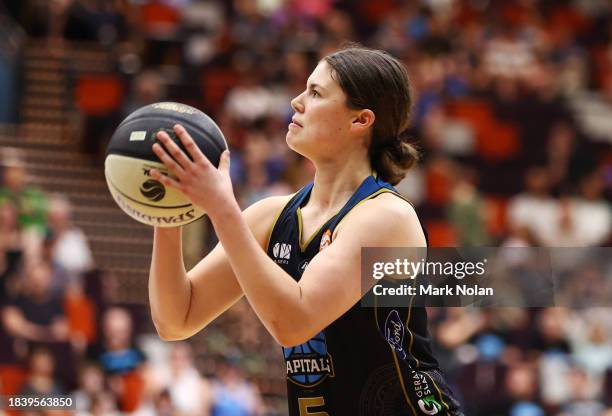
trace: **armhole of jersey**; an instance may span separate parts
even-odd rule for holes
[[[265,246],[265,252],[268,253],[269,245],[271,237],[277,222],[280,217],[288,205],[292,202],[294,198],[297,193],[290,198],[289,198],[287,202],[284,204],[282,206],[275,215],[274,219],[268,231]]]
[[[332,236],[332,240],[334,239],[336,231],[341,223],[345,220],[349,213],[355,208],[364,202],[374,198],[384,193],[391,193],[403,199],[407,202],[414,207],[407,199],[390,189],[386,188],[381,188],[364,198],[356,204],[347,212],[345,214],[335,226],[334,228],[334,232]]]
[[[334,229],[334,233],[332,236],[332,241],[335,237],[335,234],[338,227],[344,220],[353,209],[362,203],[366,201],[374,198],[384,193],[390,193],[405,201],[416,211],[416,209],[412,202],[397,192],[393,190],[386,188],[381,188],[359,202],[348,211],[344,216],[336,225]],[[429,247],[429,244],[426,230],[425,229],[419,218],[419,223],[423,232],[425,236],[426,243],[426,247]]]

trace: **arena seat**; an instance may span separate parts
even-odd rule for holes
[[[64,300],[64,310],[67,318],[71,338],[78,337],[84,338],[88,343],[92,343],[96,337],[95,311],[94,304],[84,295],[69,290]]]
[[[484,100],[480,99],[465,99],[452,102],[447,106],[447,111],[451,117],[460,119],[470,124],[476,133],[477,141],[477,150],[479,155],[486,160],[504,160],[509,159],[517,155],[520,149],[518,134],[515,128],[509,124],[497,120],[491,109],[490,104]]]
[[[76,88],[76,99],[78,107],[84,114],[92,116],[102,116],[107,115],[118,109],[121,105],[123,94],[123,86],[121,80],[117,76],[109,74],[97,74],[95,75],[84,75],[79,78]]]
[[[146,32],[153,33],[160,31],[174,30],[180,19],[179,13],[176,8],[159,1],[154,1],[143,4],[140,8],[140,12],[143,25]]]
[[[23,385],[27,377],[27,371],[17,364],[6,364],[4,365],[0,365],[0,384],[2,395],[14,395],[20,392]]]
[[[450,193],[451,187],[449,166],[443,161],[433,162],[426,168],[425,179],[426,194],[429,202],[436,205],[442,205],[447,203],[450,199]]]
[[[140,372],[136,371],[132,371],[120,376],[123,384],[123,391],[119,400],[120,404],[121,410],[128,413],[135,411],[138,407],[143,396],[145,386],[145,382]]]
[[[486,226],[489,234],[495,237],[503,236],[507,230],[507,214],[508,198],[505,197],[489,196],[484,199],[487,216],[486,214]]]
[[[457,245],[457,234],[451,224],[443,220],[433,220],[426,222],[425,227],[427,231],[429,240],[429,247],[452,247]]]
[[[239,79],[238,75],[234,72],[223,69],[213,69],[205,71],[202,75],[202,86],[204,99],[208,107],[215,109],[221,108],[228,92],[238,83]]]

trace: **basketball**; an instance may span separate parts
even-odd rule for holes
[[[151,169],[157,169],[164,174],[170,174],[152,150],[158,132],[165,131],[178,146],[188,155],[179,139],[173,131],[173,126],[178,123],[182,125],[194,140],[198,147],[214,166],[218,166],[222,152],[227,149],[227,144],[221,130],[211,118],[201,111],[188,105],[172,102],[161,102],[145,106],[131,113],[116,129],[107,148],[105,160],[105,176],[107,185],[114,200],[123,211],[135,220],[148,225],[160,227],[172,227],[184,225],[194,221],[206,213],[194,206],[188,198],[179,191],[164,185],[150,176]]]

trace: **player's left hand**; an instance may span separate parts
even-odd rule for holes
[[[229,150],[224,151],[221,158],[217,169],[200,150],[184,127],[178,124],[173,128],[190,157],[185,154],[166,132],[158,132],[157,137],[158,143],[153,144],[153,150],[168,170],[171,175],[166,175],[155,169],[151,171],[151,176],[165,185],[177,189],[190,199],[193,204],[206,212],[211,217],[226,210],[232,205],[237,206],[229,173],[230,161]]]

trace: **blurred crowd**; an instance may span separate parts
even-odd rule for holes
[[[306,79],[317,61],[349,39],[389,51],[406,63],[415,92],[411,132],[424,158],[396,188],[414,203],[434,246],[574,247],[579,246],[608,246],[612,241],[612,3],[605,0],[420,0],[240,0],[228,1],[164,0],[57,0],[49,1],[6,1],[6,10],[34,37],[44,38],[51,49],[73,42],[94,42],[109,52],[116,71],[75,80],[75,93],[84,121],[83,150],[98,156],[118,122],[137,107],[162,100],[179,101],[196,106],[211,115],[221,127],[232,151],[232,174],[238,198],[244,207],[266,196],[289,193],[311,180],[313,168],[309,162],[288,150],[284,138],[293,111],[288,102],[305,88]],[[468,415],[559,416],[599,415],[612,413],[612,330],[607,309],[520,309],[476,310],[431,308],[431,329],[440,363],[463,398]],[[54,388],[48,349],[27,349],[22,345],[50,339],[68,340],[73,354],[95,358],[80,369],[79,394],[89,397],[92,413],[113,405],[125,410],[120,389],[129,389],[130,381],[116,381],[111,351],[120,350],[119,364],[145,369],[143,353],[128,348],[130,336],[110,336],[113,330],[103,317],[99,329],[64,319],[71,301],[100,315],[104,300],[92,299],[85,274],[93,267],[82,233],[61,225],[69,206],[62,197],[45,199],[40,191],[25,187],[19,205],[0,204],[3,250],[2,268],[3,329],[31,366],[31,374],[48,373],[38,385]],[[224,330],[211,337],[222,346],[237,344],[236,355],[273,354],[278,349],[256,330],[255,319],[242,305],[221,320]],[[253,399],[237,401],[253,406],[241,413],[223,413],[221,404],[212,414],[257,414],[257,392],[240,377],[240,371],[255,372],[255,366],[235,366],[228,358],[216,376],[242,381],[219,396],[232,402],[232,394]],[[162,415],[182,402],[168,386],[146,387],[144,403]],[[213,397],[216,383],[186,372],[184,384],[199,379],[202,403]],[[189,361],[188,346],[172,346],[166,374],[172,373],[176,360]],[[20,244],[39,261],[20,263],[14,249]],[[104,311],[129,328],[127,311],[113,308]],[[9,167],[0,196],[12,193],[14,178]],[[41,310],[41,292],[50,294]],[[114,339],[125,339],[119,347],[111,345]],[[75,246],[83,255],[71,255]]]
[[[197,368],[191,345],[184,343],[165,344],[150,333],[137,332],[138,322],[148,321],[148,310],[127,305],[114,304],[113,276],[103,274],[95,267],[93,256],[84,233],[71,222],[71,202],[63,195],[49,195],[28,184],[26,167],[23,161],[11,154],[5,154],[0,171],[0,392],[7,395],[71,395],[76,405],[76,415],[107,415],[129,413],[140,415],[209,415],[262,414],[263,405],[257,388],[246,380],[236,355],[227,354],[211,359],[205,367],[215,376],[208,378]]]

